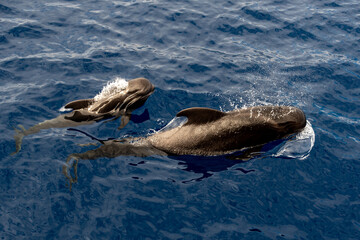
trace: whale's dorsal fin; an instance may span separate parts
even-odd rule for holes
[[[185,109],[179,112],[176,116],[179,117],[183,116],[188,118],[188,120],[185,125],[196,124],[202,124],[210,122],[215,121],[226,115],[226,113],[216,110],[208,108],[196,107],[192,108]]]
[[[89,105],[93,103],[94,100],[92,99],[80,99],[82,100],[77,100],[70,102],[65,105],[65,108],[70,108],[74,110],[76,110],[88,107]]]

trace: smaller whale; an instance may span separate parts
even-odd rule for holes
[[[144,104],[149,96],[153,93],[154,87],[149,80],[142,78],[138,78],[129,80],[127,88],[117,93],[113,94],[109,93],[102,97],[90,99],[83,99],[70,102],[63,107],[66,109],[73,109],[73,112],[69,115],[64,116],[65,119],[75,121],[73,122],[96,121],[107,119],[114,117],[122,117],[122,122],[119,129],[123,128],[129,121],[131,112]]]
[[[76,180],[77,163],[79,159],[95,159],[103,157],[113,158],[122,155],[127,155],[143,157],[154,155],[182,155],[213,156],[230,154],[251,147],[258,147],[269,142],[280,139],[301,131],[306,125],[306,117],[302,110],[298,108],[289,106],[259,106],[236,110],[229,112],[223,112],[208,108],[191,108],[180,111],[176,116],[179,117],[186,117],[187,121],[183,125],[170,129],[163,129],[147,137],[131,138],[116,140],[103,141],[101,147],[82,153],[76,153],[72,154],[67,158],[66,165],[63,166],[63,173],[69,181],[71,186]],[[74,169],[75,179],[68,172],[69,162],[75,160]]]
[[[64,106],[65,110],[70,108],[71,112],[60,115],[56,118],[44,121],[33,126],[26,130],[22,125],[18,125],[19,129],[15,129],[16,135],[14,136],[16,144],[16,151],[11,154],[15,154],[20,151],[23,137],[29,135],[37,133],[43,129],[73,127],[83,125],[91,124],[98,121],[109,119],[115,120],[121,116],[121,123],[118,129],[124,128],[130,120],[132,111],[142,106],[154,91],[154,87],[148,79],[142,78],[138,78],[127,81],[127,82],[123,81],[121,84],[116,82],[112,83],[109,87],[105,87],[101,93],[91,99],[83,99],[70,102]]]

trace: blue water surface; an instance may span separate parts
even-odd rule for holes
[[[2,0],[0,4],[0,178],[0,239],[360,239],[360,64],[360,6],[356,0],[334,1],[330,0],[196,1],[142,0],[123,1],[107,0],[78,1],[52,0]],[[78,167],[78,180],[70,191],[61,169],[70,154],[90,150],[92,146],[78,146],[93,141],[85,135],[63,129],[50,129],[25,137],[21,151],[15,155],[9,155],[15,150],[14,127],[21,123],[25,128],[59,115],[59,109],[69,101],[93,97],[110,81],[117,77],[128,79],[145,76],[156,86],[156,90],[137,114],[149,109],[150,120],[140,123],[131,122],[118,132],[119,121],[103,122],[77,128],[103,139],[146,135],[162,128],[182,109],[195,106],[206,107],[227,111],[242,107],[268,104],[297,106],[304,111],[315,132],[316,140],[310,155],[304,159],[275,157],[270,154],[244,162],[218,157],[213,158],[152,156],[144,158],[123,156],[80,161]]]

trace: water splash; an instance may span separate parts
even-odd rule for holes
[[[98,101],[109,98],[109,97],[113,96],[122,92],[127,88],[128,84],[128,83],[125,79],[117,77],[112,81],[107,83],[107,85],[103,87],[103,88],[100,93],[95,96],[93,100]]]
[[[297,158],[297,159],[302,160],[306,159],[310,154],[315,142],[315,133],[310,122],[308,120],[305,128],[292,139],[289,139],[291,140],[285,142],[285,144],[281,146],[279,150],[272,156],[276,157]]]
[[[187,118],[185,117],[174,117],[167,125],[158,131],[159,132],[167,131],[174,128],[179,127],[180,127],[187,122]]]

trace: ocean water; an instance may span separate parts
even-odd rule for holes
[[[108,0],[76,1],[0,0],[0,179],[0,239],[360,239],[360,69],[359,65],[360,45],[360,7],[357,1],[306,0],[302,1],[273,0],[257,1],[169,1],[165,0],[123,1]],[[209,158],[184,156],[180,157],[153,156],[144,158],[124,156],[78,161],[78,180],[70,190],[62,170],[68,156],[73,153],[84,152],[95,146],[79,146],[94,141],[83,134],[62,128],[44,130],[24,138],[21,151],[15,155],[9,155],[15,150],[14,127],[20,124],[26,128],[59,115],[61,107],[73,100],[93,97],[116,78],[129,79],[146,76],[157,88],[143,107],[133,112],[139,115],[148,110],[150,119],[141,123],[130,122],[123,130],[117,130],[120,121],[102,122],[77,128],[100,139],[145,136],[166,126],[180,110],[190,107],[209,107],[225,111],[256,105],[292,105],[302,109],[309,120],[305,144],[301,138],[271,146],[267,152],[244,162],[227,159],[222,156]]]

